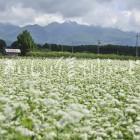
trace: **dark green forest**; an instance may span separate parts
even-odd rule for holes
[[[123,55],[132,56],[136,56],[136,50],[138,54],[139,57],[140,55],[140,50],[139,46],[138,48],[130,46],[126,46],[114,45],[111,44],[99,46],[97,45],[87,45],[73,46],[63,45],[51,44],[47,44],[47,43],[43,45],[37,45],[37,48],[40,50],[45,50],[50,51],[61,52],[65,51],[63,52],[79,53],[87,53],[104,54],[110,54]]]
[[[21,50],[21,54],[22,56],[26,56],[28,52],[32,51],[49,52],[61,52],[78,53],[83,53],[106,54],[120,55],[127,56],[140,56],[140,47],[129,46],[111,45],[113,44],[103,45],[85,45],[73,46],[58,44],[47,44],[49,43],[41,44],[36,44],[31,35],[29,31],[28,33],[27,29],[26,31],[24,31],[20,34],[17,36],[17,40],[15,41],[9,46],[6,45],[6,41],[0,39],[0,50],[1,54],[4,54],[4,49],[7,48],[15,49],[19,49]]]

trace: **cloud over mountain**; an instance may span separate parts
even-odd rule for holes
[[[76,22],[65,22],[61,24],[56,22],[55,22],[43,27],[38,25],[30,25],[22,27],[10,25],[11,24],[0,24],[0,38],[4,39],[9,42],[11,42],[15,41],[18,34],[20,33],[24,30],[29,30],[35,40],[36,43],[41,43],[41,44],[46,42],[51,43],[73,45],[77,45],[82,44],[80,45],[87,44],[97,44],[98,40],[100,40],[102,44],[111,44],[126,45],[130,45],[134,46],[135,44],[136,33],[132,32],[124,32],[120,30],[112,28],[102,28],[98,26],[90,26],[77,24]]]
[[[113,27],[124,30],[140,31],[140,1],[136,0],[82,0],[38,0],[34,1],[30,0],[0,0],[0,22],[4,23],[8,22],[17,25],[38,24],[42,25],[46,25],[52,22],[56,21],[61,23],[68,20],[73,21],[75,21],[79,23],[91,25],[96,25],[104,27]]]

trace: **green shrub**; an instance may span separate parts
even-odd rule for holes
[[[129,59],[133,60],[140,59],[140,58],[138,58],[131,56],[116,55],[114,54],[102,54],[86,53],[78,53],[62,52],[49,52],[43,51],[45,52],[41,51],[33,51],[35,52],[30,52],[26,55],[28,56],[35,57],[46,57],[55,58],[62,57],[67,58],[71,57],[80,58],[97,59],[99,58],[100,59],[114,59],[125,60],[129,60]]]

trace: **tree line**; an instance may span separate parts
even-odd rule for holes
[[[81,52],[101,54],[112,54],[123,55],[136,56],[136,52],[140,57],[140,50],[139,46],[138,48],[130,46],[112,45],[113,44],[103,45],[84,45],[74,46],[58,44],[47,44],[49,43],[41,44],[36,44],[31,35],[27,30],[26,30],[17,36],[17,40],[12,43],[10,47],[10,48],[15,49],[20,49],[21,51],[21,55],[24,56],[30,51],[36,51],[34,50],[41,51],[47,51],[64,52],[69,52],[74,53]],[[0,51],[3,55],[5,53],[6,43],[4,40],[0,40]]]
[[[11,44],[10,48],[13,49],[20,49],[21,51],[21,56],[24,56],[28,53],[26,52],[33,51],[36,47],[37,49],[37,46],[32,37],[30,33],[31,32],[29,32],[26,30],[24,31],[20,34],[17,36],[17,40]],[[0,52],[4,55],[6,54],[5,49],[6,48],[7,48],[6,42],[4,40],[0,39]]]
[[[136,47],[130,46],[113,45],[111,44],[99,46],[100,45],[85,45],[73,46],[65,45],[49,44],[45,43],[44,45],[37,45],[38,49],[41,50],[47,49],[47,51],[64,52],[62,51],[66,52],[77,53],[79,52],[83,53],[87,53],[104,54],[112,54],[121,55],[136,56]],[[140,49],[138,46],[137,51],[139,52],[137,52],[140,57]]]

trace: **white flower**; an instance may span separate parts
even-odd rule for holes
[[[92,135],[96,139],[100,140],[107,139],[124,139],[124,135],[129,135],[133,134],[133,140],[140,140],[140,100],[140,87],[138,84],[140,72],[140,68],[139,63],[131,60],[133,75],[129,75],[129,61],[110,60],[74,59],[42,59],[20,58],[18,59],[0,59],[0,136],[10,140],[13,133],[12,130],[16,130],[15,136],[20,134],[28,137],[35,136],[35,139],[42,139],[53,140],[57,138],[60,139],[70,139],[74,136],[82,140],[88,140]]]
[[[20,126],[16,128],[16,131],[20,132],[22,135],[27,136],[34,136],[36,134],[34,132],[28,129],[21,126]]]
[[[57,136],[55,132],[48,132],[50,133],[46,133],[45,136],[46,140],[54,140]]]
[[[125,112],[131,114],[136,114],[136,110],[132,108],[126,108]]]
[[[46,106],[57,106],[58,104],[58,102],[56,100],[49,98],[44,100],[46,101],[44,102]]]
[[[2,122],[6,119],[4,113],[3,115],[0,111],[0,122]]]
[[[6,106],[4,109],[4,114],[6,118],[6,119],[11,120],[15,115],[15,111],[11,106],[7,105]]]

